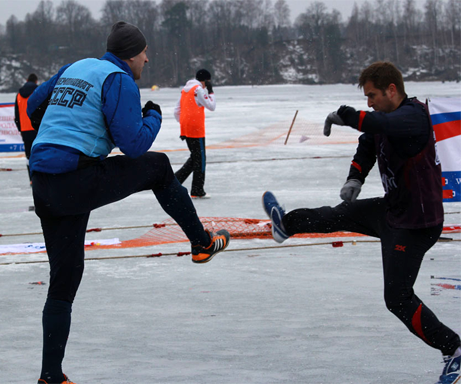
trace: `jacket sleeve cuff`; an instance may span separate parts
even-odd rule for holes
[[[148,116],[157,118],[161,123],[162,119],[162,115],[161,115],[156,111],[152,109],[148,110],[145,117],[147,117]]]
[[[343,120],[346,125],[352,127],[356,129],[359,129],[359,120],[360,112],[362,111],[357,111],[352,107],[346,106],[342,106],[338,109],[337,113],[339,117]]]

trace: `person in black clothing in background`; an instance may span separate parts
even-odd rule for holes
[[[460,378],[460,368],[461,352],[459,335],[440,322],[433,312],[415,295],[413,288],[425,253],[437,242],[443,227],[443,215],[441,170],[436,152],[434,134],[427,107],[415,98],[407,98],[401,73],[391,62],[377,62],[362,71],[358,82],[368,100],[368,104],[375,112],[358,111],[348,106],[342,106],[335,112],[330,113],[325,121],[324,134],[329,137],[332,124],[349,126],[363,132],[346,181],[340,192],[340,197],[344,202],[335,207],[304,208],[285,213],[271,192],[263,194],[263,205],[272,222],[273,238],[280,243],[297,233],[327,233],[344,230],[380,238],[384,272],[384,297],[387,308],[405,324],[410,331],[430,346],[440,350],[445,357],[445,366],[438,383],[456,383]],[[367,176],[377,160],[385,193],[384,197],[356,200]]]
[[[30,74],[27,79],[27,82],[20,88],[15,101],[15,118],[14,120],[18,130],[21,134],[24,144],[24,148],[27,161],[27,166],[29,178],[31,180],[29,169],[29,161],[32,144],[37,134],[37,133],[32,126],[31,122],[27,114],[27,100],[37,87],[38,77],[34,74]]]

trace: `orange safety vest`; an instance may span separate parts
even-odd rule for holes
[[[183,89],[181,93],[180,106],[180,124],[181,136],[185,136],[191,138],[205,138],[205,108],[198,106],[195,100],[195,89],[201,85],[196,85],[187,92]]]
[[[19,115],[20,126],[21,132],[29,131],[33,131],[34,129],[32,126],[31,122],[27,114],[27,102],[28,98],[24,98],[19,93],[17,96],[17,100]]]

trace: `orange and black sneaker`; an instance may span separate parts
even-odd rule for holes
[[[207,193],[203,194],[205,195],[191,195],[191,198],[194,199],[207,199],[211,198],[211,195]]]
[[[227,248],[230,240],[230,236],[227,230],[222,229],[213,234],[213,232],[207,231],[211,239],[211,244],[206,248],[200,245],[192,246],[192,261],[195,263],[206,263],[210,261],[215,255]]]
[[[38,380],[38,384],[76,384],[72,382],[71,382],[68,377],[64,374],[64,381],[63,381],[59,383],[54,383],[48,382],[42,379],[40,379]]]

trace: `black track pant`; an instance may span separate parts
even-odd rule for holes
[[[29,167],[29,163],[28,161],[30,157],[32,144],[35,139],[37,135],[37,131],[33,130],[34,131],[27,131],[21,132],[22,139],[24,143],[24,148],[27,161],[27,166],[29,177],[30,179]]]
[[[61,174],[50,174],[34,172],[32,176],[35,211],[41,220],[50,266],[50,283],[47,300],[43,313],[44,346],[41,378],[48,382],[63,382],[61,365],[70,328],[71,307],[82,277],[84,266],[84,242],[87,225],[90,213],[93,209],[121,200],[134,193],[146,190],[152,190],[163,209],[177,222],[193,245],[200,244],[208,247],[210,240],[209,235],[205,232],[186,189],[180,185],[175,177],[167,156],[161,153],[149,152],[135,159],[124,156],[110,157],[101,162],[72,172]]]
[[[380,238],[381,242],[384,277],[384,297],[387,308],[405,324],[409,330],[429,345],[442,351],[443,355],[451,355],[460,345],[460,337],[446,326],[440,322],[430,310],[415,294],[413,289],[424,255],[437,242],[442,230],[442,225],[423,229],[399,229],[390,227],[387,223],[386,216],[386,205],[383,198],[358,200],[353,203],[343,203],[335,207],[324,207],[313,209],[297,209],[286,214],[283,219],[283,224],[287,232],[291,236],[297,233],[327,233],[345,230]]]
[[[191,196],[202,196],[206,194],[204,189],[205,177],[206,159],[205,138],[186,138],[186,141],[191,154],[186,163],[174,174],[182,185],[193,171],[193,175],[191,191]]]

